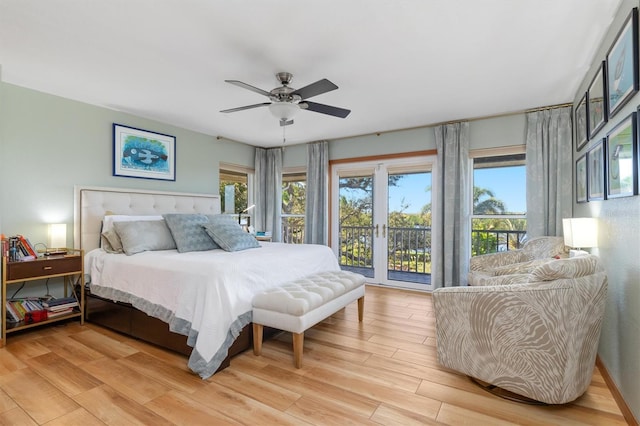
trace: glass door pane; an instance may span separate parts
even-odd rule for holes
[[[373,278],[375,274],[373,261],[374,255],[373,239],[374,235],[373,198],[374,179],[373,175],[365,175],[361,176],[339,177],[338,196],[339,207],[338,218],[338,228],[339,238],[338,245],[340,266],[344,270],[349,270],[360,273],[369,278]]]
[[[422,171],[410,173],[389,173],[387,181],[388,192],[387,221],[387,279],[391,281],[429,285],[431,280],[431,172]]]

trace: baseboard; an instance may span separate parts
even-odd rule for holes
[[[596,364],[607,385],[613,396],[625,419],[630,426],[639,426],[639,424],[635,417],[623,398],[615,383],[609,374],[608,370],[606,368],[599,355],[596,358]]]

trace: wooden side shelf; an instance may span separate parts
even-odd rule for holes
[[[65,249],[68,254],[57,256],[42,257],[34,260],[15,262],[8,262],[6,258],[2,258],[2,280],[1,315],[2,327],[0,341],[0,346],[5,346],[7,334],[21,330],[32,328],[78,317],[83,325],[84,321],[84,311],[85,307],[84,294],[84,254],[82,250],[70,249]],[[36,280],[44,280],[57,277],[63,278],[65,297],[73,295],[78,302],[78,307],[68,314],[33,323],[20,322],[14,323],[7,321],[7,299],[8,289],[13,285]],[[75,284],[79,284],[79,293],[76,289]]]

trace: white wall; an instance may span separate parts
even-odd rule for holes
[[[599,355],[633,413],[636,419],[640,419],[640,242],[640,196],[574,204],[574,217],[599,217],[599,247],[591,251],[600,257],[607,271],[609,283],[605,318],[600,342]],[[625,0],[601,45],[574,99],[574,108],[583,96],[615,37],[632,8],[639,6],[637,1]],[[603,139],[613,127],[637,108],[640,103],[640,95],[636,94],[579,153],[574,151],[574,161],[598,141]]]

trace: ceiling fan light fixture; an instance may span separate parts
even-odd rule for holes
[[[268,107],[272,115],[273,115],[280,120],[284,120],[287,121],[292,119],[300,110],[299,106],[296,104],[288,102],[272,102]]]

